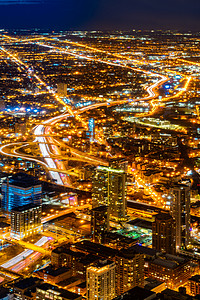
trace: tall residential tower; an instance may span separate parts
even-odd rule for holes
[[[175,254],[176,252],[176,230],[175,221],[169,213],[159,213],[159,214],[155,216],[155,220],[152,224],[152,247],[157,250],[162,252],[166,252],[170,254]]]
[[[186,248],[189,244],[190,240],[190,188],[188,185],[182,184],[176,184],[172,187],[171,191],[172,197],[171,206],[170,211],[171,209],[171,214],[175,221],[176,229],[176,249],[178,250],[182,248]]]
[[[117,169],[106,167],[98,166],[94,171],[93,175],[93,179],[92,198],[93,208],[103,205],[109,206],[109,212],[110,216],[114,218],[117,221],[122,222],[126,220],[127,201],[126,199],[127,185],[126,180],[127,182],[127,175],[125,171]]]
[[[115,296],[115,263],[111,261],[103,260],[105,261],[100,261],[96,264],[95,265],[88,268],[87,269],[87,280],[86,278],[87,286],[87,300],[101,299],[108,300],[112,300]]]

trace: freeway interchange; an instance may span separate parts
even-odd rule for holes
[[[136,60],[130,61],[119,55],[112,54],[112,56],[119,59],[118,63],[108,60],[104,60],[71,52],[67,51],[60,47],[49,45],[49,41],[46,42],[38,42],[37,45],[49,48],[53,51],[65,53],[75,56],[80,59],[90,60],[94,61],[98,60],[98,63],[113,65],[122,68],[127,68],[145,74],[150,77],[155,76],[157,77],[156,82],[145,88],[149,96],[138,99],[139,98],[129,100],[109,101],[103,101],[99,103],[92,104],[76,110],[71,107],[62,100],[57,93],[52,90],[31,68],[27,64],[17,57],[17,55],[10,52],[3,47],[0,50],[18,65],[26,69],[27,71],[27,76],[31,74],[35,79],[39,86],[44,86],[50,94],[52,94],[55,99],[64,106],[67,112],[46,120],[41,125],[37,125],[32,131],[34,138],[33,143],[36,143],[39,147],[42,160],[36,157],[20,154],[20,143],[16,143],[4,145],[0,148],[0,154],[21,158],[25,160],[35,161],[43,166],[48,170],[51,177],[56,184],[72,187],[70,176],[76,176],[76,172],[68,171],[60,158],[61,154],[58,146],[60,143],[56,138],[52,136],[52,127],[62,120],[67,118],[70,116],[75,116],[86,128],[87,126],[81,117],[83,113],[107,106],[115,106],[124,103],[131,103],[135,101],[148,101],[151,105],[151,109],[148,115],[149,115],[155,111],[161,103],[157,100],[158,96],[156,89],[170,79],[166,74],[164,75],[158,73],[147,71],[143,68],[143,63]],[[75,149],[70,149],[75,158],[74,159],[85,161],[94,165],[107,165],[107,162],[92,156],[87,153],[79,151]],[[174,98],[179,96],[187,90],[191,77],[189,77],[184,88],[176,94],[170,97]],[[139,64],[139,67],[134,67],[129,64]],[[6,36],[12,43],[14,39]],[[31,41],[27,40],[26,43],[34,43]],[[53,151],[50,150],[50,144],[53,149]],[[77,44],[79,46],[84,47],[84,45]],[[97,48],[93,50],[100,52]],[[124,61],[119,61],[122,57]],[[29,143],[27,138],[27,145]],[[76,46],[75,43],[72,45]]]
[[[24,140],[21,138],[15,141],[11,141],[3,143],[0,148],[0,152],[2,156],[13,157],[37,163],[46,171],[53,182],[59,185],[74,188],[74,178],[79,178],[80,171],[77,165],[82,163],[86,165],[95,166],[99,165],[108,166],[108,161],[105,157],[101,157],[91,151],[86,150],[82,150],[66,142],[59,136],[55,132],[61,122],[74,118],[75,122],[75,131],[78,132],[80,125],[87,131],[88,129],[88,122],[86,116],[94,115],[96,111],[103,109],[125,105],[133,107],[135,103],[149,105],[149,110],[141,113],[136,113],[136,117],[143,118],[148,118],[155,115],[167,104],[171,101],[175,103],[179,101],[189,90],[194,78],[187,70],[182,72],[169,68],[169,61],[163,63],[155,59],[155,67],[152,62],[122,54],[96,48],[83,43],[66,40],[64,42],[57,37],[51,38],[41,37],[40,39],[26,38],[15,38],[8,35],[2,35],[3,44],[0,48],[0,53],[7,64],[12,63],[15,68],[22,73],[21,77],[24,77],[34,83],[34,90],[32,94],[40,95],[45,94],[45,103],[42,107],[52,104],[52,98],[54,106],[58,105],[56,113],[48,113],[44,116],[39,116],[39,120],[35,124],[32,122],[29,130],[26,135]],[[139,97],[137,94],[133,97],[115,96],[115,91],[105,96],[88,96],[84,95],[86,104],[79,107],[76,106],[76,101],[67,101],[66,97],[60,96],[53,81],[51,86],[50,81],[48,76],[44,77],[45,67],[37,68],[40,63],[42,65],[48,55],[53,57],[57,55],[64,65],[65,56],[69,57],[69,65],[73,59],[75,65],[82,66],[84,61],[84,68],[88,64],[103,66],[102,74],[107,73],[112,74],[114,68],[132,78],[135,74],[139,74],[144,77],[139,90]],[[40,258],[44,255],[49,255],[48,244],[49,246],[48,238],[44,236],[35,244],[13,241],[19,243],[28,249],[1,266],[15,272],[19,272]],[[129,173],[136,181],[136,188],[140,190],[141,186],[146,194],[150,194],[155,201],[157,207],[166,209],[166,201],[156,192],[154,188],[144,181],[138,171],[132,169]],[[170,93],[161,97],[160,91],[167,82],[172,81],[174,77],[177,77],[176,84],[171,89]],[[29,61],[29,57],[25,50],[21,52],[17,50],[17,47],[30,47],[37,58],[35,63],[33,57]],[[103,145],[108,148],[107,141],[102,133],[95,137],[93,142],[99,145]],[[52,221],[53,219],[76,210],[74,209],[67,209],[58,215],[54,215],[44,218],[42,222]],[[75,91],[70,87],[72,96],[76,99],[76,93],[83,88],[79,85]],[[68,167],[65,162],[75,162],[78,164],[74,167]],[[23,95],[31,94],[28,90],[17,89]],[[112,88],[117,89],[120,84],[112,83]],[[80,72],[76,70],[71,76],[79,76]],[[28,148],[32,149],[31,153],[24,152]],[[65,154],[62,153],[62,148],[67,149]],[[176,134],[175,125],[171,130]],[[66,129],[65,136],[71,135]],[[40,49],[39,56],[35,48]],[[37,146],[38,152],[32,150]],[[20,77],[15,80],[20,82]],[[190,64],[186,60],[186,66]],[[64,74],[67,70],[62,70]],[[91,91],[93,86],[91,83]],[[82,99],[79,95],[78,99]],[[144,126],[144,122],[140,121]]]

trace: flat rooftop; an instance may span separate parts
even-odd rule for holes
[[[15,186],[23,188],[29,188],[33,186],[41,185],[40,181],[36,178],[35,177],[28,174],[26,174],[21,172],[16,174],[9,178],[9,185]],[[5,179],[4,184],[7,184],[7,180],[6,181]]]
[[[80,299],[81,299],[81,296],[77,294],[73,293],[63,289],[61,289],[56,286],[46,283],[42,284],[38,289],[37,287],[37,291],[39,289],[43,291],[47,291],[51,290],[57,292],[60,298],[61,297],[71,300]]]
[[[84,240],[75,244],[74,245],[75,248],[79,250],[80,250],[93,254],[98,255],[102,257],[113,257],[119,252],[116,250],[111,248],[95,243],[91,242],[87,240]]]
[[[31,203],[29,204],[13,208],[11,211],[12,213],[12,211],[19,212],[24,212],[24,211],[36,208],[42,207],[42,205],[36,205]]]

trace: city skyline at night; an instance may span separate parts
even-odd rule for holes
[[[200,300],[200,29],[200,2],[196,0],[141,1],[129,0],[0,0],[0,300],[159,300]]]

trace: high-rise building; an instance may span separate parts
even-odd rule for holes
[[[124,293],[134,287],[137,286],[143,287],[144,283],[144,255],[139,253],[135,252],[133,248],[132,247],[127,249],[123,249],[117,254],[115,262],[116,262],[116,295],[120,295]]]
[[[182,248],[184,248],[188,246],[190,241],[190,187],[184,184],[176,184],[172,187],[171,191],[172,197],[171,206],[170,208],[171,214],[175,221],[176,227],[176,249],[178,250]]]
[[[67,84],[62,82],[61,82],[57,84],[57,92],[60,97],[66,97],[67,95]]]
[[[94,170],[93,177],[92,198],[93,208],[97,207],[101,205],[105,205],[109,207],[109,214],[117,221],[126,221],[127,201],[126,197],[127,187],[127,182],[126,184],[127,174],[123,170],[105,167],[99,166]]]
[[[105,261],[100,261],[96,264],[87,268],[87,280],[86,278],[87,286],[87,300],[102,299],[106,300],[110,300],[114,298],[115,296],[115,263],[111,261],[103,260]]]
[[[118,158],[111,158],[109,161],[109,165],[111,168],[118,169],[122,170],[126,172],[128,171],[128,161],[126,159]]]
[[[90,118],[88,122],[88,131],[90,139],[90,141],[93,141],[95,137],[95,122],[94,118]]]
[[[93,208],[91,211],[91,231],[93,242],[100,243],[100,244],[104,243],[105,238],[105,234],[108,230],[109,226],[109,218],[108,207],[106,206],[98,206],[100,207]]]
[[[2,195],[2,204],[1,206],[3,211],[8,212],[9,212],[14,208],[25,205],[29,204],[33,204],[37,205],[41,204],[41,201],[42,187],[39,181],[32,176],[24,173],[18,173],[9,178],[3,182],[1,187]]]
[[[155,216],[155,220],[152,224],[152,247],[157,250],[162,252],[166,252],[170,254],[175,254],[176,252],[176,229],[175,222],[171,215],[168,213],[159,213],[159,214]]]
[[[38,233],[41,232],[42,227],[41,223],[42,207],[41,205],[37,205],[29,204],[27,205],[15,208],[11,210],[11,237],[19,240]]]

